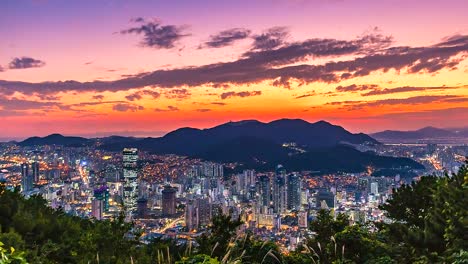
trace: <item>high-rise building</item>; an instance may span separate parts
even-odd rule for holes
[[[259,187],[260,201],[260,205],[263,206],[268,206],[270,205],[271,195],[271,189],[270,178],[267,176],[260,176],[259,181]]]
[[[331,192],[324,190],[319,190],[317,194],[316,195],[316,207],[326,209],[333,209],[335,205],[335,195]]]
[[[100,220],[102,219],[102,215],[104,210],[104,205],[103,200],[101,200],[94,198],[92,201],[92,210],[91,214],[95,219]]]
[[[107,186],[103,186],[99,188],[94,190],[94,198],[99,200],[103,201],[103,210],[104,212],[108,212],[109,210],[109,190]]]
[[[371,182],[370,187],[370,193],[376,195],[380,192],[378,192],[379,188],[379,184],[376,182]]]
[[[32,174],[33,182],[37,184],[38,183],[40,179],[40,175],[39,164],[38,162],[34,162],[31,164],[32,170]]]
[[[203,227],[209,225],[211,221],[211,205],[208,198],[198,198],[194,200],[188,200],[185,213],[185,219],[187,228],[189,231]]]
[[[306,211],[300,211],[298,214],[298,224],[299,228],[308,228],[308,215]]]
[[[25,163],[24,162],[21,166],[21,172],[22,180],[21,178],[22,191],[24,192],[31,191],[33,188],[33,179],[31,174],[29,174],[29,164]]]
[[[293,210],[299,210],[301,206],[301,184],[299,176],[294,173],[287,176],[287,203],[288,209]]]
[[[287,208],[287,197],[286,184],[285,179],[283,175],[277,175],[273,183],[273,200],[274,212],[278,214],[281,214],[285,212]]]
[[[147,216],[147,210],[148,200],[145,198],[141,198],[137,200],[137,213],[138,217],[143,218]]]
[[[125,148],[123,151],[123,175],[124,179],[123,198],[127,218],[130,219],[132,218],[132,214],[136,213],[137,206],[138,192],[138,164],[137,166],[138,158],[138,150],[135,148]]]
[[[197,199],[197,210],[198,226],[208,226],[211,222],[211,209],[210,205],[209,200],[208,198],[199,198],[201,199]]]
[[[196,205],[194,200],[189,200],[186,205],[185,212],[185,220],[186,226],[189,231],[191,231],[198,228],[197,210]]]
[[[162,191],[162,214],[165,216],[171,216],[175,214],[176,212],[176,189],[170,186],[171,185],[166,185]]]

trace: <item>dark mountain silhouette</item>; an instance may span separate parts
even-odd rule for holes
[[[160,138],[146,138],[134,143],[134,146],[142,149],[154,151],[156,153],[169,153],[189,155],[195,153],[202,153],[206,151],[207,147],[214,146],[240,138],[256,138],[270,141],[276,144],[282,144],[286,142],[294,142],[301,146],[309,148],[324,147],[329,147],[337,145],[342,142],[346,142],[354,144],[379,144],[379,142],[365,134],[352,134],[340,126],[336,126],[324,121],[320,121],[315,123],[311,123],[298,119],[282,119],[268,123],[264,123],[254,120],[249,120],[237,122],[230,122],[208,129],[182,128],[171,132]],[[126,142],[111,144],[103,147],[110,150],[118,150],[125,147]]]
[[[21,146],[47,145],[52,145],[73,146],[83,146],[88,144],[92,142],[90,141],[92,140],[81,137],[68,136],[64,136],[60,134],[52,134],[45,137],[31,137],[25,140],[18,143],[17,144]]]
[[[267,123],[251,120],[236,122],[230,122],[207,129],[183,128],[178,129],[158,138],[139,138],[114,136],[96,139],[88,139],[76,137],[66,137],[56,134],[43,138],[34,137],[18,143],[23,146],[40,145],[49,144],[69,146],[89,145],[93,144],[98,147],[110,151],[120,151],[126,147],[135,147],[141,150],[157,154],[174,154],[222,162],[236,162],[247,168],[272,169],[279,163],[283,164],[295,170],[346,171],[363,171],[368,166],[373,166],[377,168],[422,168],[420,164],[409,159],[403,158],[382,157],[371,153],[364,153],[342,143],[375,145],[380,143],[367,135],[350,133],[343,128],[324,121],[313,123],[298,119],[281,119]],[[284,143],[295,143],[295,147],[283,146]]]
[[[447,129],[442,129],[428,126],[430,127],[425,127],[418,130],[412,131],[398,131],[388,130],[381,132],[371,134],[372,137],[378,140],[386,141],[397,140],[422,140],[426,139],[449,138],[453,138],[462,137],[466,136],[463,130],[454,131]]]

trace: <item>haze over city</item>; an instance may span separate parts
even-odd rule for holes
[[[232,120],[254,119],[268,121],[283,118],[300,118],[312,122],[324,120],[340,125],[353,132],[375,132],[387,129],[410,130],[427,126],[446,127],[468,127],[468,59],[468,25],[466,0],[436,1],[338,1],[318,0],[310,1],[262,0],[255,1],[1,1],[0,22],[0,119],[3,125],[1,137],[7,139],[23,139],[29,136],[55,133],[90,136],[117,134],[145,136],[158,136],[180,127],[206,128]]]

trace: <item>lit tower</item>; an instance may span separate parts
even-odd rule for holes
[[[135,214],[137,209],[138,189],[137,175],[138,175],[137,165],[138,157],[138,150],[135,148],[125,148],[123,151],[123,166],[124,188],[124,195],[123,200],[125,208],[126,215],[128,219],[131,219],[133,214]]]
[[[29,164],[27,163],[23,163],[21,166],[21,174],[22,178],[21,181],[22,187],[22,191],[25,192],[29,191],[33,189],[33,186],[32,175],[29,174]]]
[[[288,209],[293,210],[299,210],[301,205],[301,184],[300,179],[298,175],[294,173],[291,174],[287,176],[287,201]]]
[[[36,184],[38,183],[40,179],[39,176],[39,163],[36,161],[31,164],[32,170],[33,183],[34,182]]]

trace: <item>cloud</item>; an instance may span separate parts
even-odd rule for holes
[[[172,112],[181,110],[177,107],[173,106],[169,106],[165,109],[157,108],[153,110],[156,112]]]
[[[195,111],[200,112],[208,112],[212,111],[212,109],[204,108],[200,109],[196,109]]]
[[[124,103],[120,103],[113,105],[112,109],[115,111],[122,112],[129,112],[127,111],[135,112],[140,110],[144,110],[144,107],[142,106],[130,104]]]
[[[257,96],[262,94],[262,92],[260,91],[249,91],[235,92],[231,91],[233,92],[226,92],[221,94],[220,97],[222,100],[227,99],[233,97],[244,97]]]
[[[226,103],[222,102],[212,102],[209,104],[222,106],[227,105]]]
[[[104,95],[95,95],[91,97],[93,98],[91,99],[98,100],[103,100],[104,99]]]
[[[438,102],[448,102],[455,99],[464,98],[463,96],[453,95],[425,95],[421,96],[416,96],[405,98],[394,98],[378,100],[368,101],[342,101],[330,102],[325,105],[342,105],[344,109],[353,110],[359,110],[368,107],[378,107],[392,105],[411,105],[426,104]]]
[[[295,99],[300,99],[308,97],[315,96],[317,93],[315,91],[311,91],[307,93],[302,95],[296,96]]]
[[[341,86],[341,85],[335,88],[336,91],[339,92],[352,92],[363,91],[373,89],[377,89],[378,87],[378,85],[374,84],[369,84],[359,85],[354,84],[346,86]]]
[[[40,94],[34,94],[40,99],[44,101],[57,101],[61,99],[61,97],[59,96],[54,95]]]
[[[289,30],[285,27],[273,27],[260,34],[253,36],[254,41],[252,45],[252,49],[255,50],[270,50],[278,47],[284,44],[289,35]]]
[[[165,91],[164,92],[164,96],[169,99],[177,99],[181,100],[182,99],[186,99],[190,97],[191,96],[191,92],[187,89],[173,89]]]
[[[15,97],[9,98],[4,96],[0,96],[0,107],[4,110],[13,111],[36,110],[45,110],[58,109],[63,107],[62,103],[54,101],[45,101],[29,100]]]
[[[382,119],[397,120],[400,122],[406,120],[404,119],[414,122],[427,120],[432,122],[433,124],[435,120],[439,120],[435,124],[441,123],[445,121],[451,121],[458,120],[461,122],[465,122],[468,117],[468,107],[451,107],[453,108],[437,109],[433,109],[421,111],[408,112],[396,113],[391,113],[375,116],[380,120]],[[450,116],[452,118],[446,118]]]
[[[53,93],[73,91],[86,92],[86,91],[101,92],[108,91],[113,92],[151,86],[162,88],[191,87],[206,85],[235,85],[250,84],[280,79],[282,83],[289,83],[295,81],[306,84],[316,82],[335,83],[350,79],[369,75],[378,71],[386,72],[393,70],[406,72],[411,74],[422,72],[435,73],[442,69],[454,69],[461,61],[462,55],[468,52],[468,38],[458,36],[431,46],[421,47],[392,47],[367,54],[366,50],[370,44],[376,45],[375,37],[361,37],[354,40],[318,39],[311,39],[285,45],[276,49],[250,52],[235,61],[174,69],[157,70],[152,72],[144,73],[113,81],[97,81],[87,82],[67,81],[34,83],[0,80],[0,93],[15,91],[25,94],[31,94],[35,92],[46,93]],[[337,60],[319,64],[309,64],[309,60],[315,58],[338,58],[347,55],[358,56],[347,60]],[[372,39],[372,43],[367,43],[366,39]],[[386,39],[380,40],[385,43]]]
[[[40,60],[29,57],[16,57],[9,63],[8,68],[11,69],[19,69],[36,68],[45,66],[45,62]]]
[[[154,99],[156,99],[160,97],[160,93],[156,91],[148,90],[142,90],[135,92],[124,97],[130,101],[140,100],[144,97],[142,96],[148,95],[152,97]]]
[[[143,38],[140,44],[145,47],[149,47],[157,49],[170,49],[175,47],[178,41],[185,37],[189,36],[191,35],[183,32],[187,29],[183,26],[169,25],[163,25],[160,20],[156,19],[150,20],[152,21],[147,21],[143,18],[136,18],[131,21],[135,23],[140,25],[127,29],[120,31],[120,34],[132,34],[143,35]]]
[[[468,88],[468,86],[452,87],[443,86],[435,87],[422,87],[406,86],[402,86],[404,87],[388,88],[380,88],[364,93],[360,94],[363,96],[384,95],[389,94],[400,93],[416,91],[427,91],[432,90],[441,91],[455,89],[466,87]]]
[[[232,28],[220,32],[214,35],[211,35],[209,40],[206,42],[201,47],[215,48],[219,48],[231,45],[235,42],[239,40],[246,39],[251,33],[251,31],[247,29],[241,28]]]

